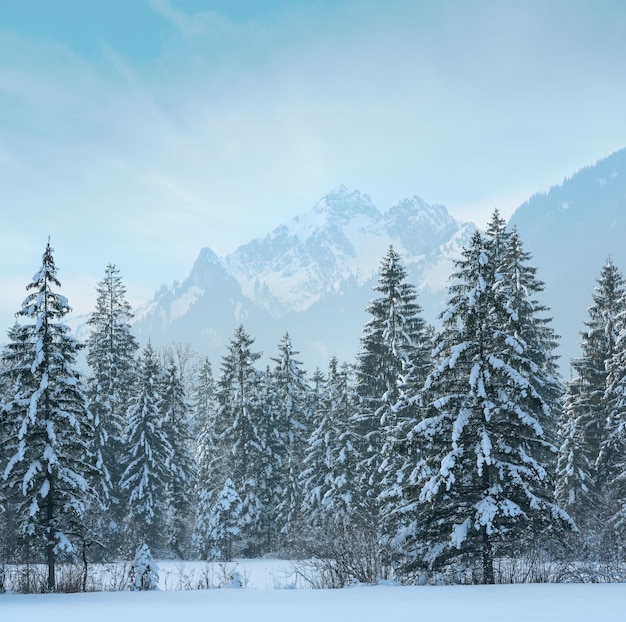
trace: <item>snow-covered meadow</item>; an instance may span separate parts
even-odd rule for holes
[[[447,586],[403,587],[390,585],[358,586],[338,590],[288,589],[306,586],[289,562],[278,560],[248,560],[225,566],[215,566],[209,569],[202,563],[161,562],[159,591],[147,592],[130,591],[34,595],[8,594],[0,595],[0,620],[27,622],[42,620],[49,622],[103,622],[139,620],[171,622],[175,620],[218,620],[268,622],[366,621],[394,620],[482,622],[486,620],[501,620],[505,622],[583,621],[622,622],[626,615],[626,584],[536,584],[481,586]],[[178,590],[182,581],[206,578],[217,582],[233,570],[239,573],[245,585],[243,589]]]
[[[500,620],[508,622],[579,621],[623,622],[626,609],[626,584],[525,584],[521,585],[420,587],[396,587],[384,586],[348,588],[340,590],[216,589],[201,591],[118,592],[38,595],[0,595],[0,616],[5,620],[60,622],[105,622],[133,620],[147,620],[151,622],[171,622],[175,620],[218,620],[268,622],[359,621],[405,620],[448,622],[482,622],[486,620]]]

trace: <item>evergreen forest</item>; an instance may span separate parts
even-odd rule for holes
[[[271,555],[322,561],[343,584],[391,579],[405,583],[503,581],[502,560],[527,559],[591,567],[622,561],[626,516],[626,284],[610,258],[601,268],[580,335],[581,356],[571,362],[572,376],[565,382],[560,374],[550,310],[541,303],[543,285],[516,229],[509,230],[496,210],[485,232],[476,232],[455,265],[437,329],[423,319],[416,286],[408,282],[402,259],[391,246],[382,259],[356,361],[329,360],[326,369],[305,370],[287,331],[264,367],[254,339],[242,324],[234,332],[220,361],[211,361],[196,353],[194,344],[173,343],[168,348],[141,347],[132,333],[133,315],[118,268],[110,263],[99,283],[87,341],[79,343],[64,321],[71,309],[62,289],[49,241],[0,356],[0,565],[34,563],[46,565],[48,591],[56,590],[58,565],[133,559],[136,550],[149,550],[155,558],[223,560]]]

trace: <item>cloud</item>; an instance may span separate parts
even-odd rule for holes
[[[206,35],[229,26],[228,20],[223,19],[215,11],[205,11],[194,13],[189,13],[177,8],[168,0],[150,0],[149,3],[153,10],[171,23],[184,38],[189,39]]]
[[[35,266],[48,233],[59,250],[68,247],[60,266],[81,291],[91,276],[95,284],[109,261],[120,265],[129,283],[151,291],[164,282],[184,278],[202,245],[224,253],[311,207],[320,196],[341,182],[370,194],[382,210],[408,195],[420,194],[430,202],[444,202],[455,213],[481,222],[495,206],[508,214],[519,200],[626,144],[626,89],[621,78],[622,60],[626,53],[622,9],[610,16],[585,3],[401,2],[258,3],[255,14],[244,19],[225,3],[223,12],[192,12],[172,0],[151,0],[151,8],[166,26],[159,54],[139,58],[103,39],[98,56],[87,56],[61,41],[0,32],[0,56],[11,61],[0,66],[0,201],[14,209],[0,212],[0,225],[9,238],[29,243],[21,252],[28,255],[26,278]],[[10,280],[21,265],[4,263],[0,276]]]

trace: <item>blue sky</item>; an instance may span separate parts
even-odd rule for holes
[[[0,2],[0,329],[9,327],[50,234],[65,294],[77,311],[90,312],[95,301],[95,286],[109,261],[118,265],[133,305],[148,299],[161,284],[184,278],[203,245],[222,255],[305,210],[339,183],[366,192],[381,210],[412,194],[447,206],[455,217],[482,225],[496,206],[507,216],[527,197],[626,145],[626,5],[620,1],[578,0],[508,2],[504,0],[316,0],[218,0],[17,0]]]

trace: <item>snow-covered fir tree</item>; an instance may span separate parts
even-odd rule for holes
[[[220,444],[226,449],[221,454],[223,461],[220,470],[223,479],[219,487],[220,491],[226,478],[230,478],[242,502],[241,520],[241,545],[246,554],[256,555],[262,553],[266,539],[263,502],[258,467],[263,462],[264,444],[262,425],[263,416],[259,394],[259,374],[254,365],[261,355],[251,349],[254,341],[241,325],[235,333],[222,360],[221,370],[216,389],[218,409],[216,416],[216,427]]]
[[[283,498],[284,472],[284,466],[286,451],[286,445],[280,418],[282,412],[271,367],[267,366],[266,370],[258,375],[257,396],[259,406],[258,437],[261,442],[261,452],[257,469],[257,495],[263,510],[259,525],[263,540],[261,548],[268,553],[277,551],[285,539],[281,536],[278,515],[280,505]]]
[[[582,356],[572,361],[572,366],[580,379],[582,392],[579,398],[580,409],[584,410],[583,428],[586,457],[592,465],[596,463],[604,435],[604,425],[608,417],[605,395],[607,386],[607,367],[616,352],[616,346],[619,335],[618,317],[626,312],[625,291],[626,284],[622,275],[610,258],[602,268],[593,296],[593,303],[588,308],[589,319],[585,322],[586,330],[581,332],[581,344]]]
[[[159,569],[158,565],[154,560],[148,545],[144,543],[137,550],[133,561],[131,565],[130,576],[131,589],[135,591],[141,591],[154,590],[158,588],[159,574]]]
[[[530,291],[518,281],[527,257],[510,247],[510,240],[496,232],[501,228],[496,224],[487,237],[477,232],[456,265],[447,308],[441,316],[442,328],[434,346],[435,367],[427,379],[425,393],[426,416],[414,431],[421,439],[424,463],[421,470],[422,486],[412,508],[414,520],[406,529],[403,547],[410,547],[417,565],[421,562],[431,567],[464,559],[480,566],[483,583],[494,583],[494,554],[513,554],[545,527],[570,523],[568,515],[555,504],[549,453],[556,451],[544,426],[553,427],[557,415],[551,409],[557,382],[551,375],[554,359],[548,348],[550,333],[540,329],[546,326],[533,297],[542,284],[533,281],[532,270],[524,274]]]
[[[556,454],[551,446],[558,444],[558,431],[564,388],[558,374],[556,349],[560,338],[554,332],[550,311],[539,299],[545,284],[536,277],[536,268],[530,264],[532,256],[524,250],[518,231],[514,228],[510,233],[505,244],[498,243],[495,249],[502,250],[501,254],[493,249],[496,235],[502,238],[502,234],[491,234],[487,229],[487,242],[497,266],[494,289],[504,304],[508,329],[523,346],[523,353],[514,350],[519,355],[518,365],[530,364],[529,376],[534,387],[548,408],[538,411],[537,416],[543,431],[544,439],[548,441],[544,458],[549,470],[553,473],[556,463]],[[493,221],[500,217],[496,210]]]
[[[0,453],[0,551],[3,551],[2,558],[0,564],[6,561],[15,546],[16,534],[16,528],[13,513],[8,513],[6,482],[2,476],[5,470],[9,456],[5,449],[9,447],[11,431],[9,418],[3,408],[3,404],[11,393],[12,385],[7,370],[8,362],[6,358],[6,352],[4,348],[0,353],[0,406],[0,445],[3,449]],[[9,340],[11,340],[11,334],[17,325],[14,325],[12,329],[8,331]]]
[[[196,483],[196,498],[199,499],[201,491],[205,489],[211,490],[215,487],[212,483],[216,466],[222,464],[217,454],[218,450],[218,442],[216,426],[216,414],[217,406],[215,392],[215,386],[211,363],[206,357],[202,362],[196,375],[192,398],[191,417],[191,433],[193,438],[197,439],[195,445],[195,458],[197,478]]]
[[[323,373],[318,368],[312,379],[312,389],[309,395],[309,407],[312,419],[311,423],[312,431],[309,437],[303,463],[303,469],[300,475],[300,487],[302,491],[302,506],[301,510],[308,527],[319,528],[323,523],[321,512],[321,501],[328,487],[327,483],[331,462],[331,449],[334,445],[335,429],[334,423],[330,417],[325,397],[326,385],[326,379]],[[330,370],[337,370],[337,359],[333,356],[329,364]]]
[[[325,466],[327,461],[328,449],[331,443],[332,431],[328,428],[333,424],[326,416],[326,375],[317,367],[311,377],[307,400],[307,409],[310,419],[310,432],[305,445],[302,468],[299,474],[299,484],[302,495],[301,513],[307,530],[306,537],[316,537],[310,531],[321,526],[320,513],[321,499],[326,488],[324,484],[326,477],[327,470]],[[337,359],[332,356],[329,365],[337,369]]]
[[[366,492],[361,489],[359,480],[354,475],[362,458],[358,451],[360,438],[355,428],[354,418],[356,403],[352,371],[346,363],[339,367],[336,357],[331,357],[322,398],[315,421],[317,425],[310,437],[308,450],[305,460],[305,468],[301,476],[304,491],[303,508],[308,524],[323,537],[331,537],[336,530],[353,524],[358,527],[371,526],[370,516],[365,512],[366,502]]]
[[[322,500],[326,515],[332,516],[335,521],[344,524],[358,518],[357,522],[370,520],[365,512],[367,491],[360,488],[361,483],[354,475],[364,457],[358,453],[359,437],[354,425],[357,398],[354,386],[354,374],[352,369],[347,363],[343,363],[335,374],[330,367],[327,381],[328,385],[329,415],[334,422],[337,439],[330,472],[329,487]]]
[[[233,556],[233,541],[238,538],[240,531],[242,503],[240,498],[231,479],[227,478],[220,490],[216,492],[213,502],[208,506],[204,512],[198,515],[195,534],[202,537],[201,546],[205,548],[202,552],[205,559],[212,559],[226,561],[231,561]],[[201,543],[198,538],[195,543]]]
[[[307,438],[310,433],[310,414],[307,409],[308,403],[308,387],[301,361],[296,360],[298,353],[294,351],[290,337],[287,332],[279,344],[279,356],[272,359],[275,364],[271,377],[274,392],[273,401],[276,428],[279,434],[278,440],[279,444],[281,471],[281,494],[276,517],[278,529],[285,545],[292,544],[294,534],[298,529],[298,524],[301,520],[300,512],[302,500],[302,494],[300,486],[300,478]],[[272,430],[267,431],[272,434]]]
[[[390,247],[381,264],[378,281],[373,290],[380,295],[369,303],[367,310],[371,317],[364,327],[356,371],[356,388],[360,401],[358,414],[359,430],[363,437],[360,452],[363,457],[358,470],[361,489],[369,496],[373,521],[380,521],[380,513],[385,516],[386,531],[393,530],[393,508],[401,501],[397,484],[399,471],[404,467],[402,458],[397,451],[398,440],[418,421],[418,397],[430,365],[431,343],[429,329],[422,318],[415,287],[407,282],[407,273],[398,254]]]
[[[120,544],[121,533],[120,528],[126,509],[126,501],[119,484],[126,452],[123,436],[126,424],[126,417],[137,369],[135,356],[139,346],[130,330],[130,322],[133,316],[130,305],[126,299],[126,290],[117,267],[110,263],[106,268],[103,280],[98,283],[96,307],[87,322],[91,332],[86,342],[88,363],[91,371],[87,392],[90,410],[93,414],[96,431],[96,443],[103,460],[104,481],[105,487],[101,495],[107,503],[106,512],[100,519],[107,522],[107,546],[114,548]],[[91,519],[98,520],[98,516]]]
[[[161,384],[161,370],[157,356],[149,342],[141,354],[138,379],[128,412],[125,435],[127,450],[124,472],[121,477],[121,488],[128,493],[128,504],[125,528],[131,547],[143,541],[154,551],[162,551],[166,550],[165,535],[165,523],[168,486],[171,480],[170,465],[172,458],[172,448],[163,426]]]
[[[16,323],[9,333],[9,342],[4,351],[3,382],[11,388],[2,405],[3,417],[8,428],[3,449],[7,457],[2,475],[7,484],[7,504],[26,546],[35,551],[41,546],[43,554],[36,557],[46,561],[48,570],[47,589],[56,590],[56,558],[63,553],[72,554],[78,538],[84,538],[87,530],[84,519],[87,508],[97,500],[95,491],[102,473],[97,466],[97,459],[93,452],[94,427],[79,373],[76,369],[76,360],[80,345],[70,334],[70,328],[61,321],[70,311],[67,299],[55,290],[60,287],[51,245],[48,241],[43,256],[42,265],[27,288],[29,293],[17,315],[24,323]]]
[[[620,537],[626,532],[626,479],[624,475],[626,470],[626,312],[622,307],[615,319],[615,326],[618,336],[616,340],[613,354],[607,362],[607,387],[604,399],[608,415],[605,424],[596,466],[597,484],[603,505],[601,517],[608,522],[609,527]],[[621,305],[626,303],[623,299]]]
[[[581,343],[582,357],[572,360],[572,367],[578,375],[583,392],[579,399],[580,407],[585,414],[583,431],[586,456],[591,464],[599,468],[598,479],[604,480],[603,459],[600,455],[605,436],[604,428],[610,416],[611,407],[607,387],[615,380],[614,371],[614,364],[619,358],[615,358],[621,348],[618,344],[626,305],[624,294],[625,285],[623,277],[613,262],[609,259],[603,267],[593,295],[593,304],[588,307],[589,318],[585,325],[587,330],[581,332]]]
[[[189,425],[192,438],[198,439],[207,422],[213,418],[216,406],[215,399],[215,384],[211,362],[206,356],[199,363],[196,368],[191,385],[190,392],[190,408]]]
[[[217,427],[217,407],[212,369],[209,359],[204,359],[197,373],[193,401],[193,426],[198,430],[195,457],[197,475],[195,497],[195,522],[192,537],[193,548],[203,560],[215,557],[216,549],[214,537],[215,529],[215,519],[214,506],[225,482],[223,471],[226,459],[223,453],[228,450],[221,444]],[[232,546],[232,532],[229,550]]]
[[[567,386],[566,407],[561,424],[562,447],[559,456],[558,481],[559,498],[581,523],[593,523],[596,530],[604,521],[603,510],[610,459],[607,451],[600,452],[603,445],[607,450],[605,426],[611,415],[610,399],[611,391],[607,392],[608,376],[617,348],[619,333],[618,319],[625,311],[624,291],[625,285],[624,278],[610,258],[603,266],[592,296],[593,303],[588,307],[588,317],[581,335],[581,357],[570,361],[576,376]]]
[[[594,499],[594,467],[589,461],[584,437],[585,421],[588,414],[582,406],[584,399],[580,395],[584,391],[580,377],[568,382],[560,421],[559,432],[560,445],[557,463],[555,489],[557,501],[569,514],[575,518],[578,526],[590,519],[594,522],[590,513],[597,515]]]
[[[191,536],[191,518],[193,514],[193,493],[195,486],[196,466],[191,449],[188,415],[189,410],[179,369],[173,358],[170,357],[163,374],[161,389],[162,400],[161,405],[162,428],[171,448],[171,457],[168,464],[169,475],[167,483],[168,514],[167,525],[169,548],[176,556],[181,557],[190,550]]]

